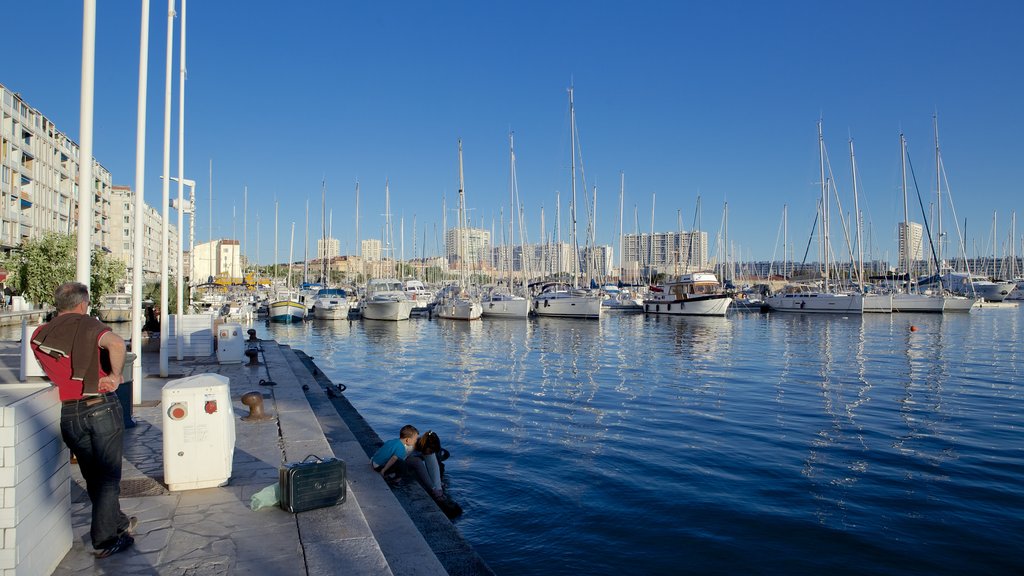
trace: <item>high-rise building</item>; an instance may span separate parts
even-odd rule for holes
[[[379,261],[382,257],[382,244],[380,240],[376,239],[361,240],[361,255],[364,261],[368,262]]]
[[[340,244],[338,239],[329,237],[325,239],[321,238],[317,240],[317,259],[321,260],[325,258],[330,259],[334,258],[340,255]]]
[[[463,261],[470,267],[489,268],[494,266],[490,245],[490,232],[484,229],[454,227],[445,232],[445,254],[450,266],[460,266]]]
[[[23,240],[37,237],[49,232],[72,234],[77,232],[78,220],[77,207],[79,191],[80,156],[78,145],[57,128],[51,120],[22,100],[21,96],[0,84],[0,249],[7,251],[19,245]],[[112,238],[110,228],[111,174],[93,158],[93,182],[88,183],[92,191],[92,243],[97,248],[110,248],[113,241],[121,242],[121,238]]]
[[[134,257],[135,251],[141,249],[143,253],[143,274],[144,282],[151,282],[160,280],[162,267],[161,260],[162,214],[150,205],[143,205],[143,237],[141,242],[134,239],[134,209],[135,195],[129,186],[112,186],[111,195],[110,221],[112,240],[110,246],[111,253],[126,262],[128,282],[133,277]],[[176,277],[177,265],[176,251],[178,247],[177,228],[172,224],[168,226],[168,270],[171,277]],[[183,258],[184,274],[188,277],[190,268]]]
[[[920,223],[910,222],[908,226],[906,223],[900,222],[898,226],[898,248],[899,262],[897,269],[905,271],[908,259],[908,246],[909,248],[909,260],[911,263],[922,260],[923,250],[923,227]]]
[[[650,274],[664,273],[673,274],[691,271],[705,270],[708,266],[708,237],[706,232],[693,231],[691,232],[681,232],[626,234],[623,238],[622,268],[627,271],[637,270]]]

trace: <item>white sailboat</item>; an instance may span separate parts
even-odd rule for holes
[[[818,121],[818,130],[820,174],[822,189],[821,193],[822,237],[820,244],[823,261],[823,274],[821,287],[801,285],[791,286],[785,291],[766,297],[765,302],[772,310],[779,311],[814,313],[860,314],[863,312],[863,295],[859,292],[840,292],[831,290],[829,255],[831,251],[829,236],[829,181],[825,175],[825,153],[821,122]]]
[[[517,219],[517,182],[515,165],[514,136],[510,131],[509,137],[510,147],[510,224],[509,228],[510,236],[509,249],[504,260],[508,272],[505,285],[493,286],[486,292],[481,300],[482,314],[489,317],[517,319],[527,319],[530,311],[530,302],[528,298],[514,294],[514,251],[511,247],[515,246],[515,223]],[[525,265],[527,260],[524,255],[521,262]]]
[[[549,316],[594,319],[598,319],[602,316],[601,294],[578,288],[579,258],[576,230],[576,130],[573,88],[569,87],[570,124],[572,211],[571,245],[573,250],[572,258],[573,264],[573,286],[560,282],[550,282],[540,285],[540,292],[533,296],[533,312],[539,316]]]
[[[433,309],[433,314],[440,318],[458,320],[475,320],[480,318],[482,314],[482,307],[480,303],[471,297],[468,291],[466,268],[469,264],[468,250],[465,244],[466,232],[462,147],[461,138],[458,142],[459,176],[459,218],[458,222],[459,232],[457,236],[459,244],[458,248],[460,277],[460,283],[446,286],[438,296]]]

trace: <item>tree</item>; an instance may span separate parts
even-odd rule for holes
[[[58,285],[75,280],[77,245],[75,236],[53,233],[47,233],[40,237],[23,240],[21,245],[3,258],[1,265],[9,271],[8,285],[31,302],[53,306],[53,295]],[[91,256],[90,292],[93,305],[97,305],[103,296],[115,291],[119,283],[124,280],[126,267],[124,262],[101,250],[93,249]]]

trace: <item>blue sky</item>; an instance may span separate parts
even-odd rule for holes
[[[1022,211],[1024,37],[1019,32],[1024,4],[1017,2],[512,2],[192,2],[188,4],[185,151],[185,176],[198,182],[197,242],[209,235],[209,161],[213,162],[213,236],[243,236],[243,186],[249,189],[247,254],[255,260],[258,212],[261,262],[273,259],[273,204],[280,200],[280,260],[287,258],[289,223],[296,221],[296,257],[301,257],[306,198],[311,204],[311,243],[320,235],[320,182],[325,179],[334,230],[344,251],[355,252],[355,182],[361,182],[360,237],[379,237],[384,218],[383,184],[389,179],[394,227],[405,217],[405,255],[411,258],[415,215],[417,252],[433,253],[442,228],[442,195],[454,209],[458,187],[457,140],[463,139],[467,203],[473,223],[497,226],[501,208],[508,212],[508,130],[515,130],[519,185],[531,240],[539,239],[542,206],[548,235],[554,230],[555,194],[561,192],[563,222],[567,220],[570,185],[567,86],[575,84],[577,120],[588,187],[598,185],[598,243],[616,243],[620,171],[625,173],[625,231],[650,231],[652,194],[656,194],[655,230],[676,230],[679,210],[685,230],[693,227],[698,194],[702,204],[701,229],[717,234],[725,201],[729,203],[729,235],[743,259],[781,258],[781,242],[776,243],[784,203],[789,205],[790,242],[803,248],[808,239],[819,193],[816,122],[820,115],[845,211],[853,210],[847,138],[855,138],[863,214],[874,256],[895,260],[896,223],[902,220],[898,132],[905,131],[919,187],[930,203],[935,185],[931,115],[939,113],[941,143],[959,222],[967,220],[968,252],[992,253],[992,212],[998,211],[998,251],[1006,250],[1012,211]],[[4,5],[6,55],[0,59],[0,81],[78,139],[82,2],[50,1]],[[99,1],[94,154],[120,184],[133,185],[140,3]],[[159,205],[167,3],[151,2],[146,199]],[[175,47],[171,172],[177,174],[177,37]],[[585,227],[583,185],[578,188],[581,232]],[[911,219],[922,220],[913,198]]]

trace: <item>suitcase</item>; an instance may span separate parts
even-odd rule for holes
[[[311,455],[299,463],[288,463],[279,469],[280,496],[280,505],[282,509],[295,513],[334,505],[345,502],[347,496],[346,485],[346,465],[344,461],[333,458],[324,459]]]

